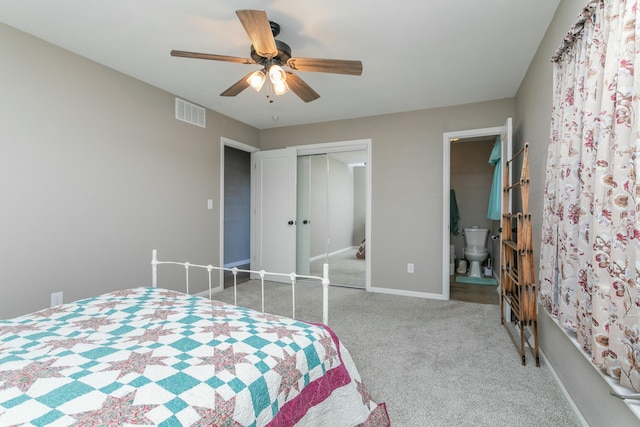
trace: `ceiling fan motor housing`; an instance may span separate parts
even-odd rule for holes
[[[291,48],[285,43],[279,40],[275,40],[276,45],[278,53],[275,57],[271,58],[279,65],[286,64],[291,57]],[[267,65],[269,58],[261,56],[257,53],[252,44],[251,49],[251,58],[257,63],[263,65]]]

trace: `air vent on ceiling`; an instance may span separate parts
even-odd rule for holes
[[[205,128],[206,126],[206,111],[204,108],[178,98],[175,98],[175,109],[176,119],[199,126]]]

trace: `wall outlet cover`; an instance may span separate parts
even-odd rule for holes
[[[54,307],[63,304],[63,292],[55,292],[51,294],[51,307]]]

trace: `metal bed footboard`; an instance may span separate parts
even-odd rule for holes
[[[259,275],[261,283],[261,304],[262,312],[264,313],[265,298],[264,297],[264,284],[266,275],[286,277],[290,279],[292,287],[292,317],[295,318],[295,286],[297,279],[303,279],[319,281],[322,285],[323,291],[323,323],[328,326],[328,290],[330,282],[328,276],[328,264],[323,264],[323,276],[298,275],[292,272],[288,274],[268,272],[264,270],[257,271],[234,268],[217,267],[210,265],[200,265],[187,262],[159,261],[157,257],[157,250],[152,250],[152,286],[157,288],[157,283],[158,265],[167,264],[182,265],[185,269],[186,294],[189,294],[189,268],[198,268],[207,270],[208,274],[208,281],[209,299],[212,299],[212,271],[228,271],[233,274],[234,282],[234,304],[237,305],[237,275],[239,272]]]

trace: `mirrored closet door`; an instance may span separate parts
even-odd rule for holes
[[[366,267],[365,260],[356,256],[365,236],[366,198],[366,168],[365,163],[366,151],[350,151],[298,156],[297,165],[297,189],[296,258],[297,272],[301,274],[322,275],[322,263],[329,263],[332,284],[365,288]]]

